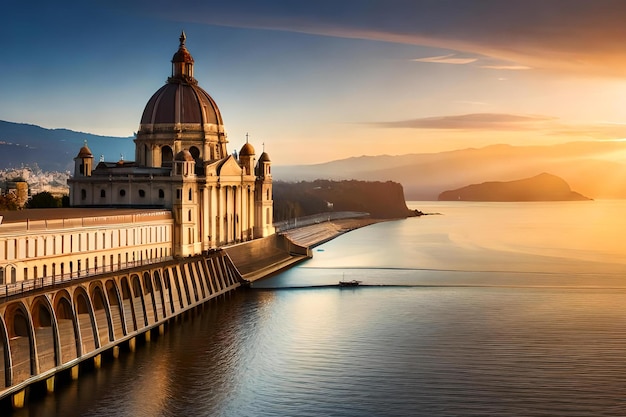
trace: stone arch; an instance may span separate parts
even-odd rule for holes
[[[118,287],[113,279],[108,279],[105,284],[106,292],[109,303],[109,306],[113,331],[114,340],[121,338],[126,333],[125,324],[123,320],[123,315],[121,306],[122,304]]]
[[[160,274],[158,270],[153,271],[154,288],[154,292],[155,306],[156,311],[160,314],[163,319],[168,316],[166,309],[165,300],[163,289],[163,285],[161,281]]]
[[[164,285],[169,301],[169,305],[171,313],[173,314],[179,310],[181,305],[181,301],[180,296],[177,285],[175,283],[173,284],[170,273],[170,269],[166,267],[164,270]]]
[[[194,301],[197,302],[200,300],[200,295],[198,289],[195,271],[194,271],[192,261],[184,264],[182,269],[186,272],[184,272],[187,276],[187,280],[191,282],[193,293]]]
[[[32,320],[26,306],[21,302],[16,302],[8,306],[5,312],[5,321],[10,353],[11,368],[10,385],[14,385],[24,381],[34,375],[36,367],[35,363],[34,340],[32,324]]]
[[[149,272],[145,271],[143,274],[142,280],[144,297],[143,297],[146,310],[146,320],[147,324],[154,324],[158,318],[155,306],[152,280]]]
[[[141,283],[138,274],[133,274],[130,279],[131,281],[131,286],[133,303],[137,326],[137,330],[148,325],[145,310],[145,306]]]
[[[199,261],[195,262],[191,262],[190,264],[190,268],[194,277],[195,280],[200,288],[200,293],[201,291],[200,298],[202,299],[206,299],[207,295],[205,288],[202,271],[201,270],[199,263]]]
[[[173,151],[171,147],[167,145],[166,145],[162,147],[161,148],[161,166],[166,167],[171,167],[174,158]]]
[[[85,289],[82,287],[77,287],[74,292],[74,307],[77,319],[79,331],[79,338],[81,342],[81,354],[84,355],[96,349],[98,336],[93,315],[93,307]]]
[[[0,318],[0,392],[5,388],[10,386],[10,374],[11,362],[9,346],[9,340],[4,319],[1,315]]]
[[[106,296],[99,282],[92,284],[90,288],[90,296],[93,308],[93,313],[95,320],[95,328],[98,334],[97,343],[97,348],[101,347],[113,341],[114,340],[113,331],[111,325],[109,306]]]
[[[195,146],[191,146],[189,149],[189,151],[192,156],[196,162],[197,163],[200,161],[201,153],[199,148]]]
[[[122,300],[122,307],[123,311],[126,334],[130,333],[137,330],[137,323],[134,310],[133,303],[133,299],[128,280],[129,279],[125,276],[120,279],[120,285]]]
[[[48,298],[44,296],[38,296],[31,305],[31,314],[35,338],[35,343],[39,368],[37,374],[51,369],[60,364],[58,359],[57,330],[56,320]]]
[[[54,306],[54,310],[57,323],[58,335],[60,350],[60,363],[66,363],[77,358],[81,353],[81,346],[78,335],[78,325],[69,293],[65,291],[61,291],[55,295]]]
[[[12,264],[9,264],[5,266],[5,284],[14,283],[18,282],[17,281],[17,270],[16,266]]]
[[[208,293],[212,295],[216,292],[212,277],[213,275],[211,267],[212,267],[212,258],[206,258],[201,261],[205,276],[205,282],[207,289]]]
[[[187,280],[185,272],[184,264],[182,265],[177,265],[174,269],[175,278],[177,282],[182,282],[182,286],[180,289],[186,301],[186,307],[192,304],[191,298],[191,294]]]

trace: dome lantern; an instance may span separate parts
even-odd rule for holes
[[[172,59],[172,75],[168,81],[173,81],[178,80],[179,82],[183,81],[188,83],[197,84],[197,82],[193,76],[193,66],[194,62],[193,58],[185,46],[186,36],[182,30],[179,40],[180,42],[178,51],[174,55]]]

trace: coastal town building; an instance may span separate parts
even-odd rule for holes
[[[236,157],[227,150],[227,137],[219,108],[210,95],[200,87],[194,76],[194,61],[185,44],[186,36],[182,32],[179,47],[172,59],[172,72],[165,85],[158,89],[146,104],[135,139],[135,161],[96,161],[87,143],[77,152],[73,176],[68,180],[71,208],[56,210],[31,210],[5,215],[0,222],[0,285],[36,278],[70,274],[81,274],[120,269],[131,265],[162,260],[166,258],[195,256],[220,247],[274,234],[271,163],[268,153],[262,152],[257,161],[255,148],[247,140]]]

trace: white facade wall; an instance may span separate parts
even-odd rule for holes
[[[27,230],[12,233],[3,231],[0,226],[0,285],[35,278],[40,278],[64,275],[84,275],[129,267],[132,261],[153,262],[173,255],[173,236],[174,224],[172,218],[152,221],[74,228],[63,228],[31,231]]]

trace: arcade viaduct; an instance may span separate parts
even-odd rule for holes
[[[226,252],[218,250],[205,255],[151,264],[48,285],[30,287],[16,294],[6,294],[0,301],[0,398],[10,397],[14,408],[23,406],[27,386],[37,382],[45,382],[48,390],[53,391],[57,373],[68,371],[72,378],[78,378],[79,364],[91,359],[96,367],[100,366],[103,352],[111,350],[116,358],[121,344],[126,344],[131,351],[135,349],[136,338],[140,336],[149,341],[152,329],[163,333],[165,322],[209,300],[238,288],[244,280]]]

